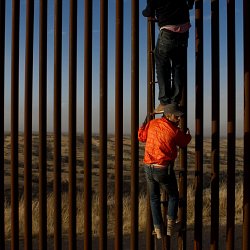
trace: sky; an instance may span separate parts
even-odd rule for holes
[[[131,111],[131,0],[124,0],[124,45],[123,52],[124,58],[123,65],[123,84],[124,134],[130,134]],[[211,28],[211,1],[204,0],[204,85],[204,136],[211,136]],[[236,27],[236,123],[237,136],[241,137],[243,132],[243,39],[243,12],[242,1],[235,1]],[[220,49],[220,112],[221,116],[220,125],[220,136],[226,136],[227,131],[227,44],[226,40],[227,34],[227,1],[219,1],[220,7]],[[115,18],[116,0],[108,0],[108,133],[114,133],[115,119]],[[93,133],[99,133],[99,90],[100,30],[100,1],[93,0],[93,26],[92,39],[93,43],[92,76],[92,115]],[[139,116],[139,123],[142,123],[146,115],[147,99],[147,19],[140,15],[146,4],[146,0],[141,0],[139,4]],[[79,0],[77,17],[78,25],[77,56],[77,129],[80,134],[84,132],[83,104],[84,96],[84,0]],[[69,55],[69,0],[63,0],[62,45],[62,130],[67,133],[68,127],[68,105],[69,65],[68,61]],[[53,74],[54,66],[54,0],[48,0],[48,47],[47,84],[48,120],[47,125],[49,133],[53,131],[53,112],[54,78]],[[188,126],[194,136],[195,132],[195,12],[193,8],[190,12],[191,25],[188,50],[188,98]],[[11,81],[11,7],[12,1],[6,1],[5,60],[5,130],[10,129]],[[24,90],[25,68],[25,46],[26,0],[20,0],[20,37],[19,41],[20,47],[19,70],[19,130],[23,132],[24,124]],[[35,0],[34,27],[33,92],[33,131],[38,131],[39,69],[39,0]],[[156,101],[155,105],[158,105],[158,87],[156,84]],[[158,33],[158,29],[156,25],[156,40]]]

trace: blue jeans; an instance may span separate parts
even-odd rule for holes
[[[183,82],[184,81],[183,77],[185,77],[186,54],[188,43],[189,32],[181,33],[172,32],[167,30],[161,30],[158,37],[157,43],[155,49],[155,60],[157,77],[158,81],[159,91],[158,100],[159,98],[160,103],[164,105],[170,103],[179,103],[181,99]]]
[[[177,182],[175,174],[173,167],[170,168],[170,172],[168,168],[160,169],[149,165],[145,165],[144,168],[145,173],[150,197],[150,201],[153,220],[153,223],[156,228],[159,228],[163,222],[161,210],[160,195],[160,186],[167,192],[169,197],[168,202],[168,217],[171,219],[176,220],[177,216],[179,196]]]

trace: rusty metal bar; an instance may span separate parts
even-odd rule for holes
[[[218,249],[219,231],[219,145],[220,135],[219,131],[220,127],[220,87],[219,76],[220,78],[219,69],[220,65],[219,64],[219,0],[211,0],[211,30],[212,46],[211,50],[212,62],[212,155],[211,178],[211,230],[210,249],[214,250]]]
[[[62,247],[61,236],[62,230],[61,207],[61,99],[62,85],[61,81],[62,65],[62,0],[56,0],[54,3],[54,249],[60,250]]]
[[[131,80],[131,232],[130,249],[134,250],[138,249],[138,194],[139,170],[139,146],[138,137],[137,133],[139,124],[139,120],[138,116],[139,112],[139,0],[132,0],[131,10],[132,14],[131,27]]]
[[[163,209],[162,213],[163,221],[165,228],[167,228],[167,221],[168,205],[168,199],[169,201],[168,195],[166,191],[163,191],[161,196],[162,202],[162,211]],[[167,236],[165,236],[164,238],[163,236],[162,243],[162,250],[172,249],[169,247],[171,247],[170,242],[171,244],[171,237]]]
[[[107,108],[107,104],[108,96],[107,98],[108,76],[108,29],[108,0],[101,0],[100,3],[100,147],[99,176],[99,192],[100,196],[99,211],[100,216],[99,237],[99,250],[107,250],[107,115],[108,117]]]
[[[115,249],[122,249],[123,243],[123,1],[116,0],[116,37],[115,60],[116,64],[115,71]]]
[[[154,72],[155,68],[154,59],[154,54],[153,54],[155,43],[155,23],[150,19],[148,19],[147,28],[147,113],[148,115],[152,113],[154,109],[155,101],[155,85],[150,83],[154,82],[155,76]],[[150,200],[148,192],[147,193],[147,217],[146,238],[146,249],[149,250],[154,249],[154,242],[152,234],[153,227],[151,209],[150,204]]]
[[[27,250],[32,249],[32,101],[33,79],[33,45],[34,23],[34,0],[27,0],[26,5],[26,47],[25,70],[25,97],[24,128],[24,207],[25,205],[24,214],[24,248]]]
[[[92,13],[93,5],[92,0],[86,0],[84,8],[85,12],[84,27],[84,249],[92,249],[92,195],[90,191],[92,188],[92,183],[91,179],[92,175],[92,165],[91,161],[92,147],[92,109],[89,107],[92,103]]]
[[[235,114],[236,116],[235,107],[236,103],[235,90],[235,78],[236,80],[235,71],[235,0],[227,0],[227,38],[228,44],[227,48],[228,62],[228,113],[227,136],[228,143],[227,144],[227,226],[226,249],[229,250],[233,250],[234,248],[235,217],[235,206],[231,204],[235,204]]]
[[[202,248],[202,231],[203,195],[203,120],[204,97],[203,90],[203,78],[204,74],[203,61],[203,8],[203,0],[197,0],[195,3],[195,16],[196,54],[196,107],[195,114],[196,118],[195,137],[195,216],[194,239],[194,249],[198,250]]]
[[[47,164],[47,144],[46,140],[47,126],[47,0],[40,0],[40,26],[39,35],[40,39],[39,44],[39,250],[47,249],[47,170],[46,172]]]
[[[11,63],[11,250],[19,250],[19,208],[18,193],[19,195],[18,186],[18,134],[19,124],[18,120],[19,98],[19,43],[16,41],[19,41],[19,34],[20,12],[20,4],[19,0],[12,0],[12,40]]]
[[[152,233],[153,229],[152,216],[150,202],[150,198],[148,192],[147,195],[147,217],[146,234],[146,249],[149,250],[154,249],[154,239]]]
[[[179,175],[179,202],[178,217],[182,222],[184,227],[186,228],[187,198],[187,174],[186,176],[187,170],[187,148],[179,148],[180,167],[182,170]],[[181,117],[180,124],[180,126],[182,131],[186,131],[187,127],[187,75],[187,50],[186,48],[185,59],[184,57],[185,65],[185,70],[183,79],[186,81],[182,83],[183,85],[182,100],[181,98],[180,106],[184,113],[183,117]],[[181,249],[186,249],[186,231],[185,231],[178,233],[178,248]]]
[[[3,250],[5,250],[5,233],[4,202],[5,201],[4,194],[4,141],[4,81],[5,57],[5,0],[0,0],[0,245]]]
[[[248,31],[250,27],[250,15],[249,13],[250,5],[249,1],[245,0],[243,2],[243,24],[244,28],[243,32],[244,36],[244,91],[244,177],[243,184],[244,182],[243,201],[243,250],[246,250],[250,248],[250,216],[249,212],[250,208],[250,182],[249,184],[250,176],[250,156],[249,152],[250,144],[250,46],[249,48],[250,40],[250,35]]]
[[[76,109],[77,97],[76,93],[77,83],[77,0],[70,0],[70,31],[69,38],[69,249],[72,250],[76,249],[76,126],[77,128],[76,121]]]
[[[148,17],[147,32],[147,111],[148,115],[152,113],[154,109],[155,105],[155,84],[151,84],[155,82],[155,63],[154,58],[155,38],[155,23],[153,19],[149,18]]]

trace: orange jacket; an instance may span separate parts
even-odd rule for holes
[[[170,161],[174,161],[177,156],[177,146],[182,147],[186,147],[191,140],[191,135],[188,133],[186,134],[179,129],[176,125],[166,119],[167,118],[161,117],[163,118],[154,119],[149,122],[145,125],[141,126],[138,131],[138,139],[142,142],[146,142],[145,148],[144,161],[145,164],[153,164],[166,165]]]

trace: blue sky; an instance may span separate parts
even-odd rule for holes
[[[210,34],[211,32],[210,1],[204,0],[204,129],[205,135],[209,136],[211,132],[211,42]],[[131,0],[124,0],[124,80],[123,84],[124,94],[124,133],[130,133],[131,85]],[[243,121],[243,53],[243,18],[242,1],[236,1],[236,87],[237,135],[242,137]],[[115,98],[115,10],[116,0],[109,0],[108,27],[108,97],[109,133],[114,133],[115,116],[114,102]],[[221,114],[221,135],[226,136],[227,120],[227,46],[226,42],[227,32],[226,15],[227,5],[227,1],[220,1],[220,92],[221,102],[220,106]],[[100,4],[98,0],[93,0],[93,96],[92,100],[93,120],[93,132],[98,132],[99,126],[99,56],[100,23],[99,18],[100,8]],[[139,101],[139,118],[140,124],[144,119],[146,114],[147,82],[146,64],[147,58],[147,20],[140,14],[145,6],[146,0],[140,1],[139,37],[140,41],[139,60],[139,88],[140,92]],[[84,9],[83,0],[78,0],[78,34],[77,97],[77,112],[78,116],[77,121],[78,131],[83,133],[83,127],[84,67],[83,63],[84,59]],[[68,58],[69,10],[69,0],[63,0],[62,52],[62,127],[63,131],[67,131],[68,120]],[[191,25],[188,52],[188,125],[193,135],[195,131],[195,36],[194,10],[190,10]],[[54,0],[48,0],[48,75],[47,79],[48,91],[48,130],[53,132],[53,98],[54,36]],[[11,1],[6,1],[5,75],[5,129],[7,132],[10,125],[10,114],[11,60]],[[38,99],[39,95],[38,91],[39,77],[39,1],[35,0],[34,46],[33,99],[33,130],[38,131]],[[20,106],[19,127],[22,132],[24,125],[23,120],[24,112],[23,107],[24,103],[25,41],[26,1],[20,0],[20,42],[19,99]],[[158,87],[156,84],[156,106],[157,104]],[[156,26],[156,37],[157,39],[158,30]]]

